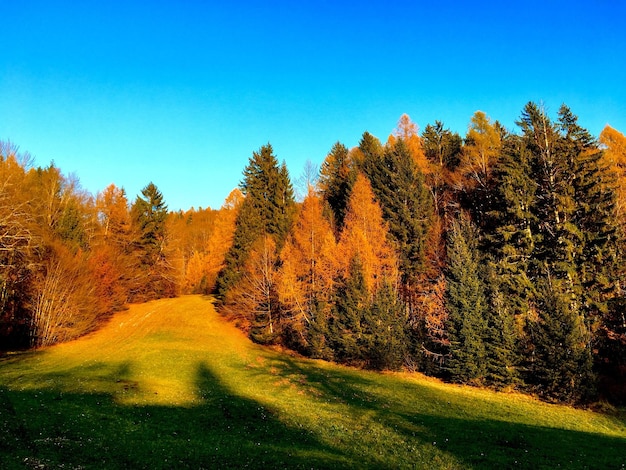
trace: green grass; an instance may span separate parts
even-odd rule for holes
[[[137,305],[117,315],[102,330],[80,340],[34,352],[13,355],[0,360],[0,468],[424,468],[584,468],[613,469],[626,468],[626,421],[623,414],[612,416],[543,403],[526,396],[449,385],[415,374],[378,374],[300,358],[252,344],[239,331],[216,315],[210,300],[195,295]]]

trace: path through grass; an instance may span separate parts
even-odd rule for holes
[[[216,314],[210,300],[195,295],[137,305],[116,315],[102,330],[80,340],[35,352],[18,354],[0,360],[0,468],[458,468],[626,468],[626,423],[624,419],[539,402],[519,394],[503,394],[444,384],[418,375],[371,373],[290,356],[252,344],[243,334]]]

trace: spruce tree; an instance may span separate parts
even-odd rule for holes
[[[487,330],[486,311],[488,306],[484,283],[480,274],[480,261],[477,243],[478,234],[476,229],[466,216],[453,222],[448,241],[448,256],[446,306],[449,314],[447,328],[450,347],[447,369],[454,381],[465,383],[482,383],[486,375],[486,346]]]
[[[408,302],[410,307],[414,307],[420,281],[428,270],[426,255],[426,245],[434,214],[432,198],[424,181],[424,176],[418,169],[403,140],[399,138],[393,146],[388,146],[381,157],[368,158],[364,160],[364,169],[371,183],[373,191],[383,210],[383,217],[389,225],[389,232],[393,244],[399,255],[402,286],[404,300]]]
[[[244,178],[240,185],[241,190],[245,197],[242,203],[237,216],[233,241],[231,247],[226,255],[225,264],[218,277],[216,284],[216,291],[218,298],[223,299],[227,292],[237,284],[241,277],[241,271],[249,255],[252,246],[261,236],[268,235],[273,237],[279,249],[282,245],[290,228],[295,211],[295,205],[292,187],[285,164],[279,165],[270,143],[260,148],[259,152],[254,152],[243,172]]]
[[[370,295],[368,291],[362,264],[358,256],[351,260],[349,273],[337,289],[335,305],[330,326],[332,347],[335,352],[336,359],[343,362],[352,363],[362,363],[365,357],[363,346],[363,316],[370,305]]]
[[[144,188],[136,199],[131,209],[131,218],[133,227],[137,235],[135,242],[135,252],[138,257],[139,267],[138,276],[134,281],[131,290],[131,297],[136,301],[171,296],[175,294],[175,284],[172,267],[169,262],[166,255],[167,237],[166,221],[168,212],[163,196],[157,186],[151,182]]]
[[[323,163],[320,170],[320,176],[319,181],[320,191],[324,199],[329,205],[333,215],[335,230],[338,233],[343,226],[344,220],[346,214],[348,202],[357,174],[354,163],[351,158],[346,146],[337,141],[333,146]]]
[[[364,310],[363,325],[363,340],[362,349],[366,359],[368,367],[378,370],[397,370],[401,368],[407,356],[409,343],[408,333],[408,320],[405,306],[391,283],[386,282],[376,294],[370,307]]]
[[[571,306],[571,296],[563,283],[548,276],[542,280],[538,290],[537,304],[538,308],[538,320],[529,322],[531,334],[535,338],[527,381],[535,392],[545,398],[573,403],[581,402],[593,396],[595,387],[591,353],[587,345],[588,339],[582,317]]]

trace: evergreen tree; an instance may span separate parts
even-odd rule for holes
[[[216,292],[219,298],[223,299],[227,292],[237,284],[241,277],[241,271],[249,255],[252,245],[261,237],[265,235],[271,235],[280,249],[290,228],[295,210],[293,191],[285,163],[279,166],[271,145],[262,146],[258,152],[254,152],[243,172],[244,178],[240,186],[245,198],[241,204],[237,217],[232,245],[225,257],[225,265],[218,277],[216,284]]]
[[[424,182],[424,177],[417,167],[407,148],[403,139],[398,139],[393,146],[387,146],[382,157],[369,158],[364,161],[364,169],[383,211],[383,218],[389,225],[389,233],[399,256],[401,277],[403,288],[403,298],[413,307],[419,284],[428,268],[426,258],[426,245],[433,218],[433,208],[432,199]]]
[[[362,349],[367,361],[368,367],[378,370],[390,369],[397,370],[401,368],[407,356],[409,348],[408,327],[408,319],[406,313],[406,308],[391,284],[387,281],[376,294],[370,307],[364,311],[363,326],[363,342]]]
[[[594,380],[591,353],[587,345],[588,337],[580,315],[571,308],[571,296],[559,281],[548,276],[538,288],[538,319],[529,323],[530,330],[535,340],[526,383],[531,385],[535,391],[545,398],[575,403],[590,398],[594,392]]]
[[[448,129],[444,129],[443,123],[437,120],[434,125],[428,124],[425,128],[422,134],[422,143],[425,155],[430,162],[438,167],[445,168],[450,171],[454,171],[460,163],[460,156],[462,148],[462,139],[457,133],[453,133]]]
[[[484,283],[480,275],[480,261],[477,243],[478,234],[476,229],[467,218],[463,217],[453,222],[448,241],[448,258],[446,304],[449,315],[447,327],[450,344],[450,356],[447,368],[453,380],[459,382],[483,383],[486,375],[486,347],[487,329],[486,312],[488,306]]]
[[[173,277],[173,271],[168,261],[166,253],[167,239],[167,231],[166,227],[167,209],[163,196],[156,186],[151,182],[141,191],[131,209],[131,215],[132,223],[137,235],[135,242],[136,251],[138,256],[139,268],[138,277],[134,280],[131,292],[131,298],[135,301],[151,299],[175,295],[175,283]]]
[[[364,357],[362,348],[363,334],[363,314],[369,307],[371,298],[367,286],[362,264],[357,254],[351,261],[349,273],[338,288],[336,294],[335,306],[330,325],[332,348],[335,352],[336,359],[343,362],[352,363],[363,363]]]
[[[347,209],[348,200],[357,175],[354,163],[351,158],[348,149],[338,141],[333,146],[323,163],[320,170],[320,176],[319,180],[320,192],[329,205],[333,213],[336,232],[340,231],[343,225]]]

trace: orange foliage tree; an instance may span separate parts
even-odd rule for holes
[[[600,143],[605,147],[604,154],[604,159],[615,175],[617,184],[617,195],[616,208],[618,217],[621,221],[626,211],[626,136],[615,129],[607,125],[600,134]]]
[[[418,169],[425,175],[431,173],[431,166],[423,150],[422,140],[419,135],[419,128],[410,118],[408,114],[403,114],[399,120],[396,128],[388,140],[387,146],[394,147],[398,139],[403,140]]]
[[[397,256],[390,244],[388,238],[388,228],[382,217],[382,211],[374,196],[370,183],[365,176],[359,173],[353,187],[348,204],[348,209],[343,230],[338,245],[338,257],[340,261],[340,270],[346,279],[350,273],[350,266],[353,260],[358,258],[361,262],[367,290],[372,297],[386,281],[395,284],[398,277],[398,265]]]
[[[321,304],[329,306],[331,299],[337,272],[336,249],[336,241],[329,221],[324,217],[322,199],[309,187],[309,193],[303,202],[298,215],[280,255],[282,264],[278,281],[278,292],[282,307],[290,317],[289,322],[292,342],[301,346],[307,344],[306,331],[307,327],[315,316]]]

